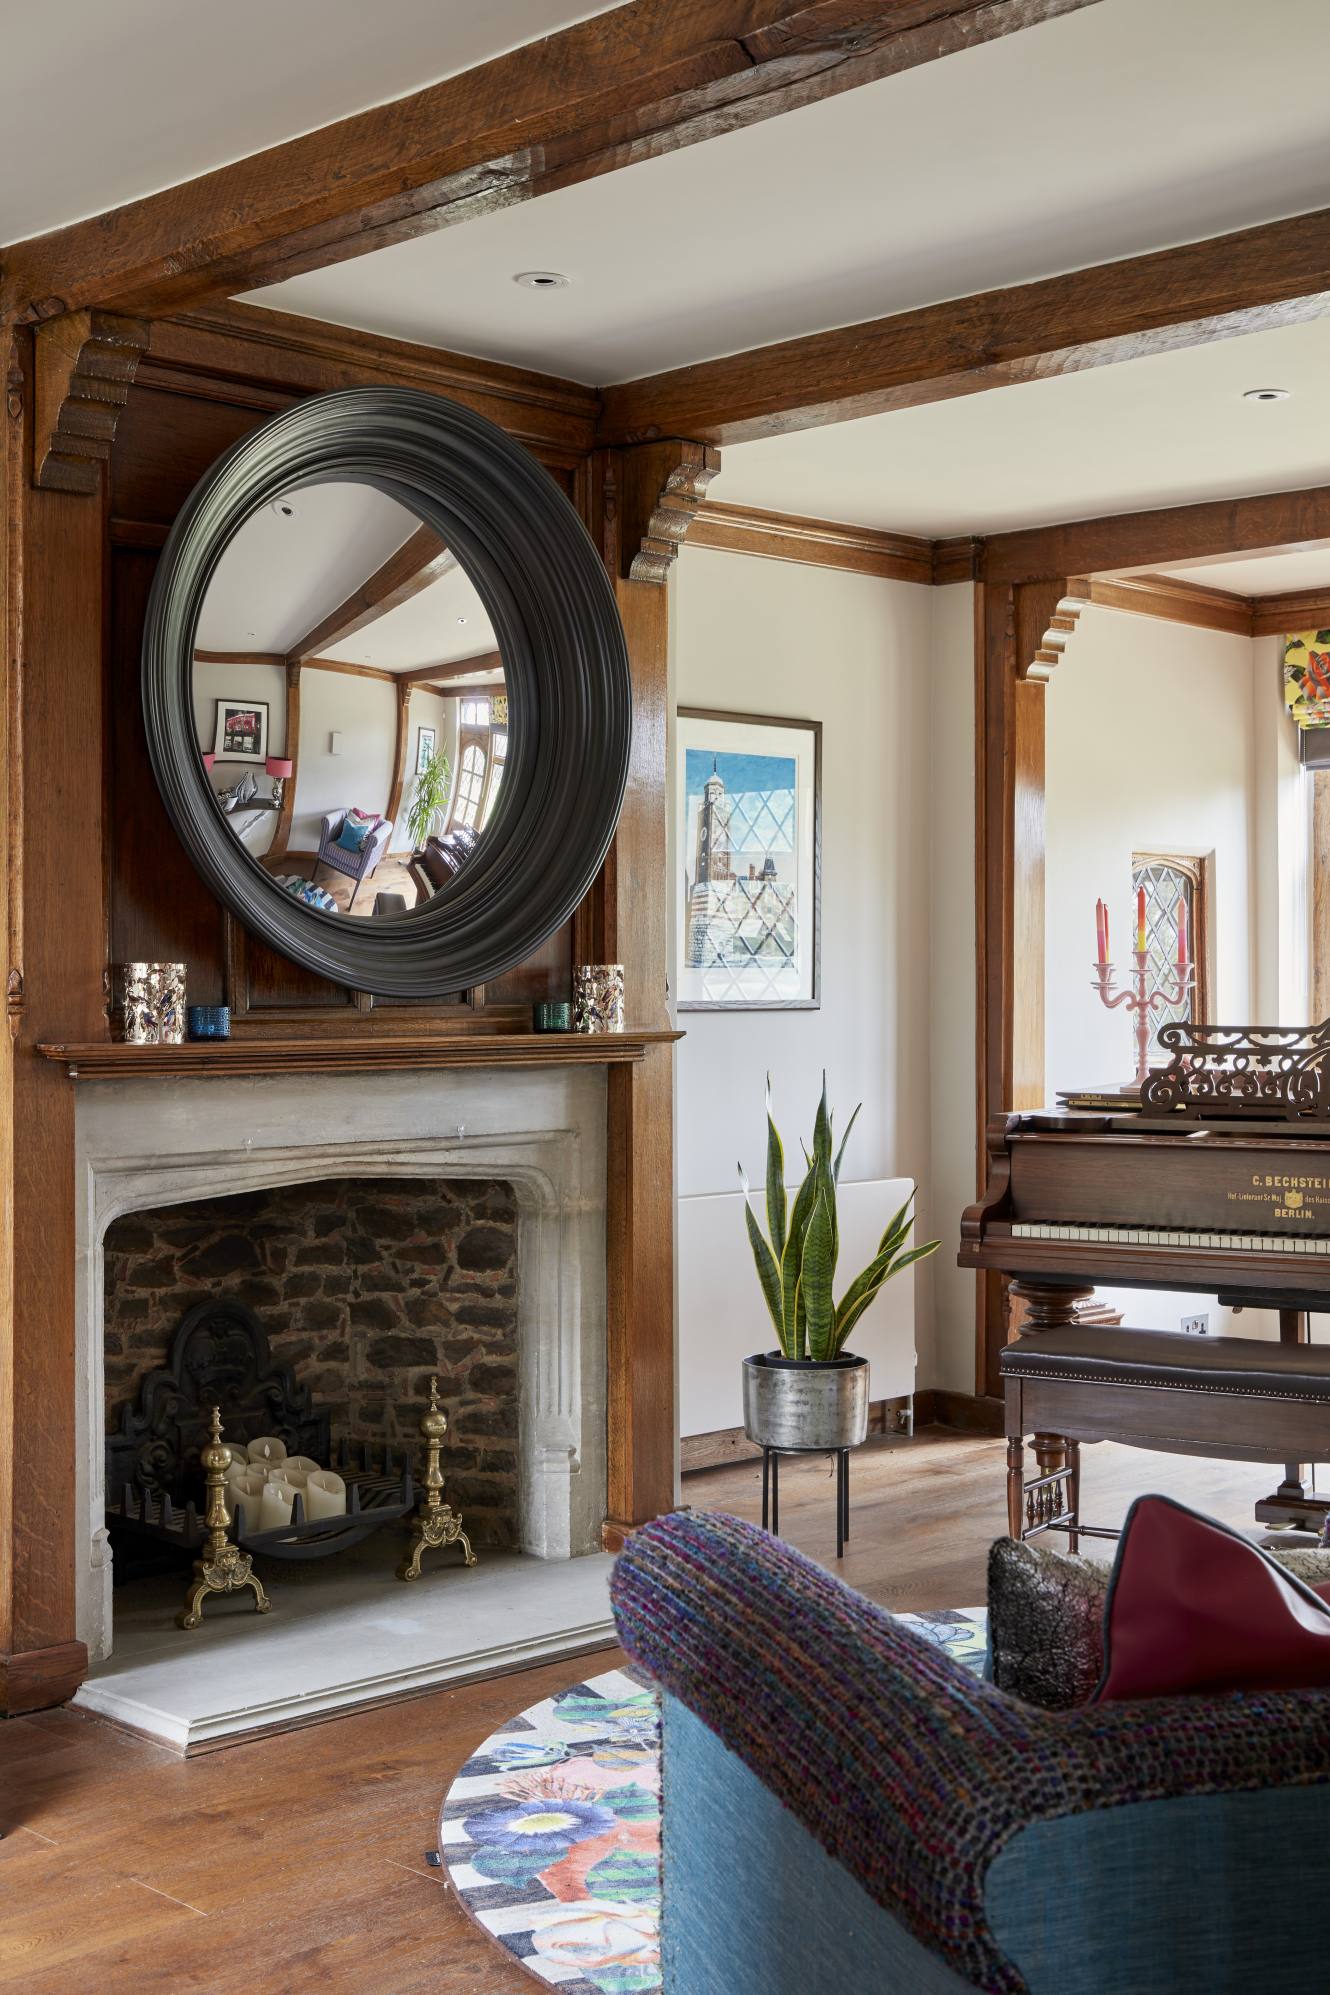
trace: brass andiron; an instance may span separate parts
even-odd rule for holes
[[[424,1497],[412,1521],[412,1541],[410,1549],[397,1569],[399,1579],[408,1581],[420,1578],[423,1551],[459,1543],[464,1553],[464,1564],[469,1568],[477,1563],[469,1539],[462,1529],[462,1516],[441,1500],[444,1480],[440,1465],[441,1445],[447,1430],[447,1417],[439,1404],[438,1380],[436,1375],[430,1379],[430,1405],[420,1422],[420,1431],[425,1443],[426,1468],[423,1480]]]
[[[259,1578],[252,1572],[252,1558],[226,1536],[231,1519],[226,1503],[225,1478],[228,1454],[221,1444],[222,1431],[219,1406],[212,1407],[211,1438],[201,1451],[200,1457],[205,1473],[207,1497],[205,1520],[207,1535],[200,1558],[194,1563],[194,1580],[188,1591],[185,1605],[177,1617],[177,1626],[188,1631],[201,1626],[203,1601],[210,1594],[228,1594],[250,1587],[255,1593],[255,1612],[268,1613],[272,1605]]]

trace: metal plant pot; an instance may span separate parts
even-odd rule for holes
[[[764,1448],[793,1451],[837,1450],[858,1446],[867,1436],[869,1409],[869,1363],[864,1357],[846,1354],[827,1361],[791,1360],[776,1352],[750,1356],[743,1361],[744,1428],[747,1439]]]

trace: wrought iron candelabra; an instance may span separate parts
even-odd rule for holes
[[[1125,1005],[1129,1013],[1134,1014],[1137,1060],[1134,1087],[1143,1087],[1148,1078],[1152,1011],[1169,1009],[1182,1001],[1195,982],[1194,968],[1188,963],[1179,963],[1174,968],[1171,980],[1161,979],[1152,989],[1149,969],[1150,951],[1138,949],[1131,953],[1135,966],[1133,977],[1135,989],[1114,992],[1115,965],[1105,960],[1095,963],[1093,986],[1105,1006],[1111,1010]]]

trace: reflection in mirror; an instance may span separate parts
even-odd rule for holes
[[[231,541],[209,584],[195,639],[192,704],[198,745],[219,810],[236,839],[292,896],[330,913],[385,920],[429,901],[465,868],[497,802],[508,750],[508,693],[496,639],[480,597],[455,556],[430,530],[388,496],[351,481],[298,488],[249,518]]]

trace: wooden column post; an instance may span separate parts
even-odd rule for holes
[[[625,1008],[629,1023],[669,1027],[668,956],[670,889],[667,867],[669,695],[667,574],[721,459],[709,446],[671,439],[623,451],[601,452],[589,463],[581,492],[582,508],[612,576],[629,648],[634,702],[632,752],[623,812],[602,876],[577,922],[577,948],[593,960],[622,961],[626,972]],[[677,1427],[674,1344],[673,1048],[651,1047],[642,1063],[609,1069],[608,1235],[609,1453],[607,1545],[616,1549],[630,1528],[671,1507],[676,1499]]]
[[[1045,690],[1079,609],[1065,602],[1066,581],[1052,578],[1014,584],[981,584],[976,596],[977,687],[976,810],[980,833],[977,864],[978,1050],[978,1163],[981,1186],[985,1159],[984,1137],[990,1115],[1042,1106],[1044,1097],[1045,789]],[[980,1277],[977,1310],[977,1392],[993,1396],[999,1392],[998,1357],[1008,1333],[1006,1300],[1000,1276],[989,1274]]]
[[[107,913],[103,860],[103,657],[105,620],[106,508],[103,486],[35,489],[28,476],[33,459],[26,355],[21,340],[11,353],[6,476],[8,677],[5,823],[11,841],[6,875],[8,1028],[0,1076],[0,1137],[13,1178],[0,1269],[0,1495],[0,1708],[13,1713],[58,1702],[72,1693],[86,1670],[86,1652],[76,1636],[76,1517],[88,1467],[78,1457],[74,1350],[76,1186],[73,1089],[34,1049],[45,1038],[108,1038]]]

